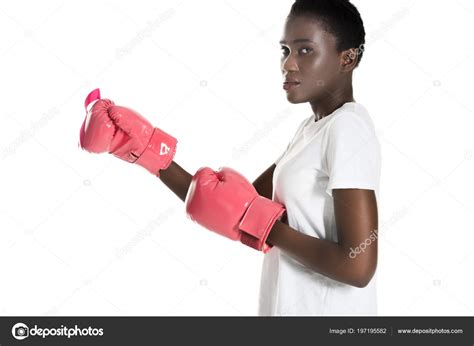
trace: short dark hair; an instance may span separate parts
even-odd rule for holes
[[[292,6],[289,14],[288,19],[299,16],[306,16],[311,17],[319,21],[322,25],[324,30],[334,35],[336,39],[336,49],[339,52],[352,48],[357,48],[357,65],[359,64],[363,54],[365,39],[365,31],[363,22],[359,12],[355,6],[348,0],[296,0]]]

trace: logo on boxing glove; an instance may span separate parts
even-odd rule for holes
[[[161,144],[160,151],[160,155],[164,155],[168,154],[169,150],[170,152],[170,147],[166,145],[166,144],[162,142]]]

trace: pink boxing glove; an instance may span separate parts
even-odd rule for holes
[[[201,167],[193,177],[186,196],[186,212],[189,218],[206,228],[230,239],[239,241],[266,254],[273,246],[265,242],[275,222],[280,219],[285,210],[282,205],[259,195],[253,185],[244,177],[236,171],[227,167],[220,168],[217,172],[207,167]]]
[[[99,153],[108,152],[121,159],[131,163],[135,163],[143,167],[153,174],[159,177],[159,171],[168,168],[172,161],[176,151],[177,140],[173,137],[161,130],[152,126],[146,119],[137,112],[128,108],[115,105],[113,101],[106,99],[100,99],[100,90],[95,88],[87,97],[85,101],[86,112],[89,104],[96,101],[88,112],[80,130],[80,139],[79,144],[82,149],[92,153]]]

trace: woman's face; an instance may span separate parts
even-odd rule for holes
[[[331,95],[337,89],[338,83],[341,77],[341,54],[336,51],[336,40],[333,35],[324,31],[318,22],[311,18],[302,16],[297,16],[286,21],[282,39],[280,43],[282,48],[281,67],[284,83],[286,79],[290,79],[298,80],[299,84],[291,83],[286,86],[286,92],[288,101],[292,103],[317,102]]]

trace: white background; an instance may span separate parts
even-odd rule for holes
[[[179,139],[175,161],[192,174],[201,166],[232,166],[252,181],[283,152],[300,122],[312,113],[308,105],[290,105],[281,86],[279,38],[292,1],[219,0],[189,1],[0,1],[0,78],[1,96],[0,155],[0,315],[256,315],[262,254],[203,229],[186,218],[183,203],[157,179],[138,166],[130,165],[107,154],[93,155],[78,149],[78,134],[85,114],[83,104],[86,94],[99,86],[104,97],[137,110],[154,124]],[[382,146],[382,180],[379,205],[379,234],[378,297],[380,315],[474,315],[473,282],[473,130],[472,67],[474,11],[472,1],[392,1],[354,0],[364,19],[367,34],[365,55],[354,77],[355,99],[369,109]]]

